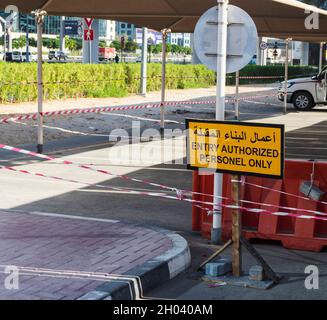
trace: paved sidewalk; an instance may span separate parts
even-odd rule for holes
[[[125,224],[118,221],[55,215],[42,215],[0,211],[0,299],[76,299],[93,290],[106,281],[125,281],[123,280],[105,280],[104,276],[112,275],[119,276],[155,257],[162,255],[172,248],[172,242],[170,238],[157,231],[139,226]],[[5,290],[5,279],[9,274],[4,274],[5,266],[15,266],[19,268],[19,290]]]

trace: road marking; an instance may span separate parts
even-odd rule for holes
[[[101,112],[100,114],[108,116],[116,116],[128,118],[139,120],[148,121],[153,122],[160,123],[160,119],[155,119],[142,117],[131,115],[124,114],[110,113]],[[165,123],[183,124],[182,123],[177,121],[171,120],[165,120]]]
[[[282,104],[278,104],[267,102],[261,102],[249,100],[242,100],[245,102],[253,104],[265,105],[274,106],[280,107],[284,106]]]
[[[65,214],[52,213],[35,211],[27,211],[11,209],[1,209],[0,214],[4,212],[7,213],[11,213],[9,212],[24,214],[34,215],[41,216],[58,218],[62,218],[74,220],[79,220],[90,221],[99,222],[110,223],[115,224],[120,222],[120,220],[103,219],[90,217],[80,216]]]

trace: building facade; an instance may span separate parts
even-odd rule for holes
[[[107,20],[100,20],[99,22],[99,26],[100,30],[99,31],[101,40],[105,40],[108,42],[110,42],[116,39],[116,23],[115,21]]]
[[[129,23],[123,22],[116,22],[116,34],[118,38],[122,37],[126,37],[129,41],[135,41],[136,39],[136,29],[135,25]]]
[[[169,34],[168,35],[167,42],[173,45],[176,45],[184,47],[191,47],[191,34],[187,33],[171,33]]]

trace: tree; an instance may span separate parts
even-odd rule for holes
[[[26,46],[26,38],[25,36],[21,36],[18,38],[13,40],[13,48],[16,49],[20,49]]]
[[[113,40],[111,44],[110,45],[111,48],[114,48],[118,51],[122,50],[121,49],[121,45],[120,41],[116,40]]]
[[[59,38],[54,39],[52,38],[43,38],[43,46],[48,48],[49,49],[59,49],[60,45],[60,43]]]
[[[37,41],[33,38],[29,38],[29,45],[32,47],[37,47]]]
[[[135,42],[130,40],[126,42],[125,49],[126,52],[135,52],[138,48],[138,44]]]
[[[156,44],[158,45],[154,45],[150,46],[152,47],[152,53],[156,54],[160,54],[158,53],[162,52],[162,44]]]
[[[167,43],[166,46],[166,53],[168,53],[172,52],[172,45],[169,43]]]
[[[105,40],[100,40],[99,43],[99,47],[101,48],[105,48],[107,45]]]
[[[77,50],[81,50],[83,46],[82,41],[81,39],[74,39],[67,36],[65,38],[65,44],[68,50],[71,51]]]

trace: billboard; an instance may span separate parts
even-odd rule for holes
[[[161,33],[154,30],[148,30],[148,43],[156,45],[157,44],[161,44],[162,42],[162,35]],[[137,28],[136,31],[136,41],[141,47],[142,43],[142,34],[143,36],[142,28]]]
[[[65,20],[64,23],[64,34],[68,36],[75,36],[79,35],[79,21],[75,20]]]

